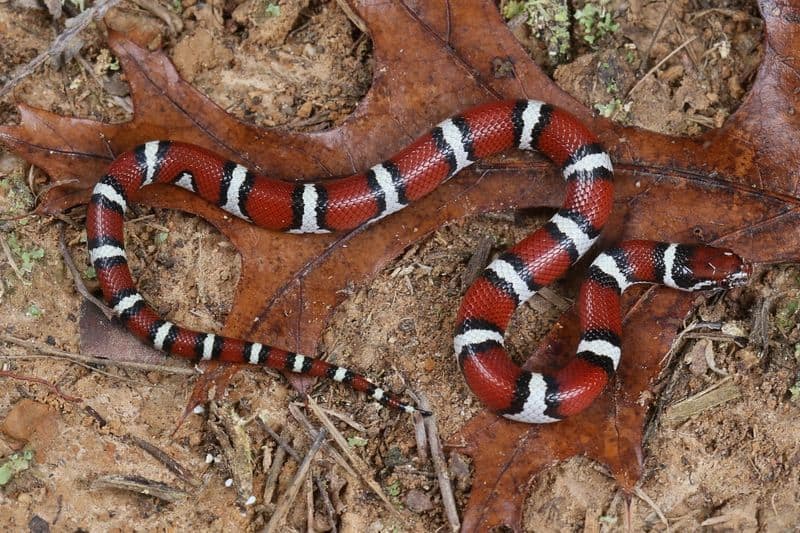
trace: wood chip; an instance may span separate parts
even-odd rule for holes
[[[249,437],[245,431],[246,424],[244,420],[236,414],[231,406],[221,406],[214,402],[210,403],[210,412],[217,420],[219,424],[209,417],[208,423],[219,443],[235,484],[239,501],[243,505],[251,499],[254,494],[253,479],[253,456]]]
[[[181,489],[167,485],[167,484],[135,475],[107,475],[98,478],[92,482],[91,487],[98,490],[105,489],[115,489],[133,492],[155,497],[168,502],[176,502],[185,498],[188,494]]]
[[[467,289],[477,278],[487,266],[490,253],[493,246],[493,241],[491,238],[484,236],[480,240],[468,262],[466,267],[462,275],[461,285],[462,291]]]
[[[663,418],[665,423],[672,425],[679,424],[697,414],[726,402],[740,398],[741,394],[739,387],[728,378],[726,378],[710,388],[703,391],[695,395],[668,407]]]
[[[136,436],[129,434],[126,439],[146,452],[160,462],[180,479],[190,485],[196,487],[200,486],[200,481],[186,468],[168,454],[152,444]]]

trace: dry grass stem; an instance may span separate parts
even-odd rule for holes
[[[328,456],[332,459],[350,475],[356,480],[360,480],[361,477],[340,453],[327,443],[325,443],[323,449]],[[289,406],[289,410],[292,415],[304,428],[312,438],[316,438],[318,432],[298,407],[290,404]]]
[[[0,244],[6,256],[8,262],[15,274],[22,283],[26,283],[23,277],[21,272],[13,258],[12,253],[8,245],[2,235],[0,235]]]
[[[690,44],[697,38],[695,37],[691,37],[685,41],[666,56],[647,72],[628,92],[625,97],[626,100],[639,88],[646,79],[660,68],[663,64]]]
[[[639,498],[650,506],[650,507],[656,514],[664,525],[669,531],[669,523],[666,517],[658,506],[639,486],[634,488],[634,494]]]
[[[280,472],[280,467],[276,467],[278,453],[282,452],[283,454],[280,459],[281,465],[285,459],[285,455],[289,454],[298,464],[302,461],[299,455],[284,439],[289,436],[289,430],[285,427],[280,436],[271,429],[263,419],[259,418],[262,423],[265,430],[275,441],[278,445],[278,449],[276,452],[276,457],[273,461],[273,465],[270,469],[270,475],[268,478],[268,484],[272,484],[273,486],[269,494],[269,500],[265,497],[265,503],[269,503],[274,493],[274,486],[276,484],[278,475]],[[330,499],[325,485],[317,475],[312,474],[313,479],[332,525],[332,532],[337,533],[336,520],[336,512]],[[272,471],[275,470],[274,481],[270,481],[272,478]],[[265,485],[265,496],[267,495],[267,488]],[[320,434],[316,431],[315,438]],[[355,473],[352,477],[356,478]]]

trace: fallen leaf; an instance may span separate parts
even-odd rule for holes
[[[135,337],[130,334],[118,320],[108,320],[95,305],[85,299],[81,304],[79,323],[80,333],[80,349],[82,354],[109,359],[115,361],[131,361],[150,364],[160,364],[166,360],[167,356],[162,352],[141,342]]]

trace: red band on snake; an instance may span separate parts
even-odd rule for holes
[[[124,251],[123,215],[138,190],[153,183],[170,183],[195,193],[233,215],[268,229],[300,233],[316,233],[352,229],[390,215],[425,195],[474,161],[514,148],[539,151],[561,168],[567,184],[564,205],[548,223],[494,261],[467,293],[458,316],[455,350],[468,384],[483,402],[511,419],[546,423],[580,411],[600,393],[619,361],[619,293],[629,284],[647,280],[687,289],[729,286],[743,282],[747,272],[740,259],[727,251],[632,241],[597,258],[581,293],[580,311],[583,331],[578,357],[561,371],[551,376],[521,371],[503,350],[503,333],[514,310],[540,288],[556,280],[592,246],[610,214],[613,202],[612,166],[609,158],[592,134],[573,115],[547,104],[527,100],[498,102],[479,106],[445,121],[393,157],[358,175],[309,183],[295,183],[258,176],[243,167],[193,145],[167,141],[152,141],[118,157],[94,188],[87,216],[87,233],[90,256],[106,301],[132,333],[159,349],[184,358],[257,364],[346,383],[384,405],[412,413],[417,409],[350,370],[313,358],[260,343],[189,330],[161,318],[144,300],[133,283]],[[703,261],[716,267],[709,272]]]

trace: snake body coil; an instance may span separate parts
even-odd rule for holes
[[[515,309],[542,287],[558,279],[592,246],[610,215],[613,203],[612,164],[595,137],[571,114],[540,101],[502,101],[480,106],[445,121],[390,159],[354,176],[309,183],[295,183],[257,176],[245,168],[188,143],[152,141],[118,157],[94,188],[87,216],[88,251],[106,301],[131,332],[159,349],[184,358],[257,364],[345,383],[385,405],[412,413],[416,409],[351,370],[310,357],[263,344],[187,329],[163,319],[147,304],[134,285],[124,250],[123,215],[137,190],[153,183],[167,183],[189,190],[231,214],[264,228],[295,233],[319,233],[352,229],[390,215],[434,190],[437,186],[477,160],[513,148],[540,151],[561,169],[567,185],[564,203],[550,221],[491,263],[467,293],[458,314],[454,348],[467,383],[482,401],[508,418],[529,422],[551,422],[580,411],[599,395],[620,360],[619,293],[634,282],[654,282],[688,290],[729,286],[743,282],[748,271],[739,258],[727,250],[632,241],[597,258],[581,291],[580,309],[582,336],[576,359],[552,376],[522,371],[503,350],[503,334]]]

